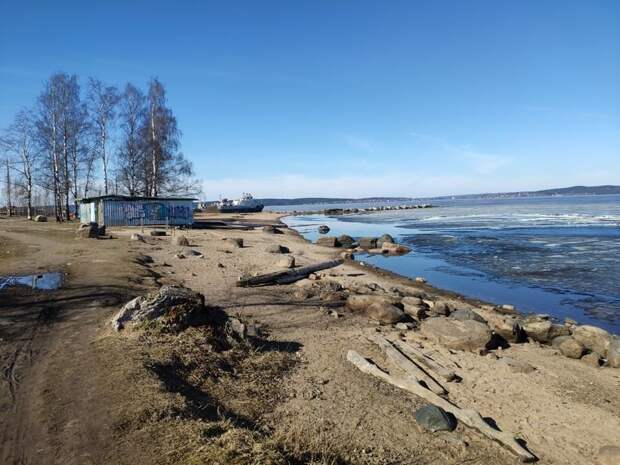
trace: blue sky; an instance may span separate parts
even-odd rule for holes
[[[141,2],[137,1],[43,2],[0,0],[0,127],[5,127],[18,109],[33,102],[49,74],[60,70],[80,75],[83,84],[90,75],[122,87],[127,80],[142,85],[156,75],[168,88],[169,101],[183,132],[182,149],[204,181],[204,197],[233,196],[248,190],[259,196],[350,196],[395,195],[418,196],[545,188],[581,184],[620,183],[620,2],[616,1],[318,1]]]

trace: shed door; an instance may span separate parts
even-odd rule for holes
[[[96,202],[91,202],[90,205],[90,216],[89,221],[92,222],[96,222],[97,218],[97,209]]]

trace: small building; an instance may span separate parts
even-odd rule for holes
[[[93,222],[110,227],[115,226],[169,225],[174,226],[191,226],[193,222],[194,198],[160,197],[144,197],[117,195],[104,195],[95,197],[84,198],[80,200],[79,211],[81,223],[86,224]]]

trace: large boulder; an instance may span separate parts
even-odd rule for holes
[[[125,304],[112,321],[113,327],[117,330],[121,330],[129,323],[137,324],[142,323],[157,322],[162,324],[163,329],[171,331],[179,331],[191,325],[202,322],[206,315],[204,304],[204,296],[190,289],[174,286],[163,286],[157,291],[146,296],[141,296],[134,299]]]
[[[611,342],[608,350],[607,357],[607,362],[610,367],[620,368],[620,338],[614,337]]]
[[[383,242],[380,248],[382,253],[392,255],[403,255],[408,253],[412,250],[409,247],[391,242]]]
[[[36,215],[33,219],[33,221],[38,222],[47,222],[47,217],[43,215]]]
[[[599,354],[604,357],[607,355],[611,342],[611,335],[606,331],[598,327],[587,325],[577,326],[573,332],[573,338],[582,344],[586,349]]]
[[[399,304],[399,299],[393,297],[381,295],[363,294],[353,294],[348,297],[346,302],[346,306],[350,309],[354,311],[364,311],[370,306],[376,303],[382,304],[395,305]]]
[[[577,359],[581,358],[585,351],[584,346],[578,341],[571,337],[566,337],[568,338],[562,340],[557,346],[557,347],[563,355],[569,358]]]
[[[76,233],[77,238],[98,238],[100,229],[95,221],[87,224],[80,224],[80,225]]]
[[[514,342],[520,342],[526,337],[523,329],[521,320],[511,315],[507,315],[499,313],[494,310],[489,310],[482,308],[477,309],[477,311],[487,322],[490,328],[497,334],[507,341]]]
[[[326,225],[320,225],[318,228],[318,232],[321,234],[327,234],[330,230],[330,228]]]
[[[450,349],[474,351],[481,348],[485,348],[491,340],[492,333],[488,326],[480,322],[472,320],[461,321],[447,318],[431,318],[423,321],[421,325],[421,333],[430,340],[440,344]]]
[[[339,235],[337,239],[341,246],[345,248],[351,248],[354,246],[355,242],[354,238],[348,235]]]
[[[376,302],[365,308],[366,315],[370,318],[382,324],[391,324],[396,323],[402,320],[404,316],[404,312],[399,308],[387,302]]]
[[[481,323],[486,323],[486,320],[476,312],[468,308],[464,308],[462,309],[458,309],[454,311],[450,314],[450,317],[460,321],[471,320],[477,321]]]
[[[545,343],[550,342],[550,332],[552,328],[552,324],[550,321],[542,319],[529,319],[524,322],[523,327],[528,337],[533,340],[538,342]]]
[[[378,244],[389,243],[395,243],[394,238],[389,234],[384,234],[378,238],[377,241]]]
[[[373,249],[377,248],[377,238],[373,237],[363,237],[358,240],[358,244],[360,248],[365,249]]]
[[[339,243],[336,237],[332,236],[327,236],[325,237],[320,237],[316,242],[317,245],[328,247],[339,247]]]

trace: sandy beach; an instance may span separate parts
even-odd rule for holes
[[[37,224],[21,219],[0,219],[1,276],[53,270],[65,273],[64,285],[56,291],[7,290],[0,301],[2,380],[2,463],[197,463],[506,464],[519,462],[512,452],[459,421],[456,431],[427,432],[416,423],[414,413],[426,401],[362,372],[346,360],[348,350],[355,350],[389,372],[399,371],[371,339],[379,334],[391,340],[407,341],[458,375],[459,381],[440,381],[450,402],[462,408],[473,408],[499,428],[519,438],[542,464],[593,464],[601,448],[620,445],[620,370],[564,357],[556,347],[538,342],[512,343],[490,350],[460,350],[448,348],[419,329],[424,323],[380,324],[362,311],[353,311],[343,304],[349,295],[422,295],[426,302],[444,302],[454,309],[490,312],[483,304],[349,260],[295,284],[237,287],[238,278],[276,271],[292,256],[297,268],[340,257],[341,250],[308,243],[294,231],[281,227],[282,234],[267,233],[260,225],[278,224],[282,215],[267,212],[249,215],[200,215],[196,220],[221,221],[254,228],[176,230],[163,237],[152,237],[146,229],[142,240],[129,240],[141,228],[112,228],[112,240],[75,239],[75,225]],[[259,333],[251,342],[221,348],[212,334],[195,326],[176,335],[139,331],[114,332],[110,320],[126,301],[166,285],[181,285],[203,294],[208,307],[236,318]],[[173,245],[180,235],[187,237],[188,246]],[[243,248],[232,244],[231,238],[242,239]],[[287,253],[273,253],[275,245]]]

